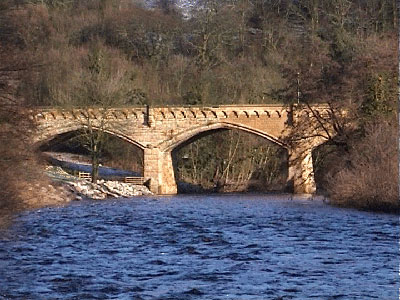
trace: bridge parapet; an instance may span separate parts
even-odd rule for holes
[[[264,116],[270,118],[280,118],[284,117],[293,110],[296,110],[297,106],[295,105],[291,107],[287,105],[277,104],[266,104],[264,105],[229,105],[207,106],[177,106],[153,107],[137,106],[114,108],[99,108],[95,107],[85,108],[49,108],[47,107],[31,110],[31,114],[34,119],[38,121],[43,121],[61,119],[69,119],[76,120],[82,118],[92,117],[96,119],[105,116],[111,119],[130,119],[143,121],[148,113],[156,119],[172,119],[201,118],[220,119],[245,117],[248,118],[253,116],[258,118]],[[330,114],[329,106],[320,104],[311,106],[315,113],[323,115]],[[303,114],[307,114],[311,117],[311,112],[300,107],[299,111]]]
[[[43,122],[57,120],[77,120],[90,118],[97,119],[104,118],[117,120],[122,119],[129,119],[134,120],[143,121],[146,115],[146,108],[140,107],[116,108],[104,109],[94,107],[92,108],[73,108],[69,109],[49,108],[38,108],[30,111],[32,118],[39,123]]]
[[[243,105],[241,106],[225,105],[213,106],[205,107],[191,106],[157,107],[151,108],[153,116],[156,120],[171,119],[189,119],[193,118],[196,119],[207,118],[211,120],[216,119],[233,119],[241,117],[249,118],[254,117],[280,118],[288,113],[288,108],[281,105]]]

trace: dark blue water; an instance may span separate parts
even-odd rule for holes
[[[20,215],[13,226],[0,232],[0,299],[230,299],[234,300],[267,299],[370,299],[391,300],[398,299],[399,264],[398,255],[398,216],[369,213],[330,207],[320,202],[304,200],[293,201],[281,196],[221,196],[184,196],[160,198],[142,198],[74,203],[67,207],[42,209]]]

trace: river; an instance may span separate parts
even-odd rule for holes
[[[399,219],[395,215],[371,213],[332,207],[320,201],[313,201],[282,195],[190,195],[169,197],[145,197],[141,198],[75,202],[67,206],[42,209],[23,213],[16,217],[12,226],[0,232],[0,299],[216,299],[246,300],[265,299],[322,299],[365,300],[370,299],[391,300],[398,299],[399,265],[398,254]]]

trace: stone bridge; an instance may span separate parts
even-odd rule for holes
[[[65,109],[47,108],[32,110],[32,117],[37,125],[37,131],[34,138],[35,145],[40,145],[59,135],[81,129],[89,124],[97,128],[106,123],[105,131],[139,147],[144,150],[144,179],[150,179],[150,190],[157,194],[173,194],[177,193],[172,152],[177,149],[186,145],[201,137],[214,131],[226,129],[237,129],[260,136],[287,149],[289,157],[288,164],[289,171],[288,181],[293,182],[294,193],[301,193],[312,194],[316,190],[313,171],[312,156],[312,150],[327,140],[322,133],[312,115],[329,115],[329,108],[325,105],[313,106],[312,110],[295,106],[295,108],[282,105],[222,105],[205,107],[190,106],[158,107],[131,107],[107,109],[96,108],[74,109]],[[304,127],[304,122],[308,123],[309,132],[302,138],[294,141],[290,139],[296,129]]]

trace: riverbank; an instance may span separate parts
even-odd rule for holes
[[[153,195],[146,186],[140,185],[136,185],[113,180],[107,180],[101,179],[96,182],[98,183],[93,183],[87,180],[77,178],[76,176],[72,176],[60,167],[54,166],[48,166],[46,169],[46,174],[55,182],[57,182],[69,190],[71,194],[71,200],[81,200],[87,198],[95,200],[102,200],[108,198],[130,197],[148,195]]]
[[[19,211],[28,209],[35,209],[48,206],[62,206],[67,204],[72,201],[77,201],[85,199],[102,200],[108,198],[126,198],[140,196],[153,195],[145,186],[134,185],[113,180],[99,180],[96,185],[86,180],[80,179],[70,174],[59,166],[54,166],[39,164],[38,163],[33,181],[21,180],[17,181],[11,180],[9,184],[14,186],[13,188],[16,192],[13,196],[18,197],[19,201],[14,201],[17,205],[4,205],[0,208],[2,216],[11,211]],[[337,199],[331,199],[331,201],[323,201],[326,203],[335,206],[371,211],[391,213],[399,213],[398,207],[390,205],[381,201],[368,201],[369,206],[360,205],[366,202],[348,201],[337,201]],[[210,193],[198,186],[182,183],[178,183],[179,193],[199,194]],[[113,178],[113,173],[108,170],[108,174]],[[79,161],[72,162],[79,164]],[[293,197],[298,197],[294,194]]]
[[[371,198],[363,198],[353,199],[355,198],[350,199],[342,197],[343,198],[336,198],[329,200],[329,204],[336,207],[346,208],[351,209],[355,209],[361,211],[366,211],[380,213],[396,214],[400,215],[400,200],[394,201],[393,200],[385,201],[383,199]]]
[[[60,167],[37,164],[37,167],[29,180],[22,178],[18,180],[14,178],[10,178],[8,184],[9,193],[3,195],[4,199],[1,203],[0,208],[0,228],[2,223],[7,223],[10,215],[20,211],[36,209],[53,206],[63,206],[73,201],[79,201],[85,199],[102,200],[108,198],[126,198],[140,196],[153,195],[146,186],[129,184],[113,180],[99,180],[96,185],[87,180],[81,179],[68,173]]]

